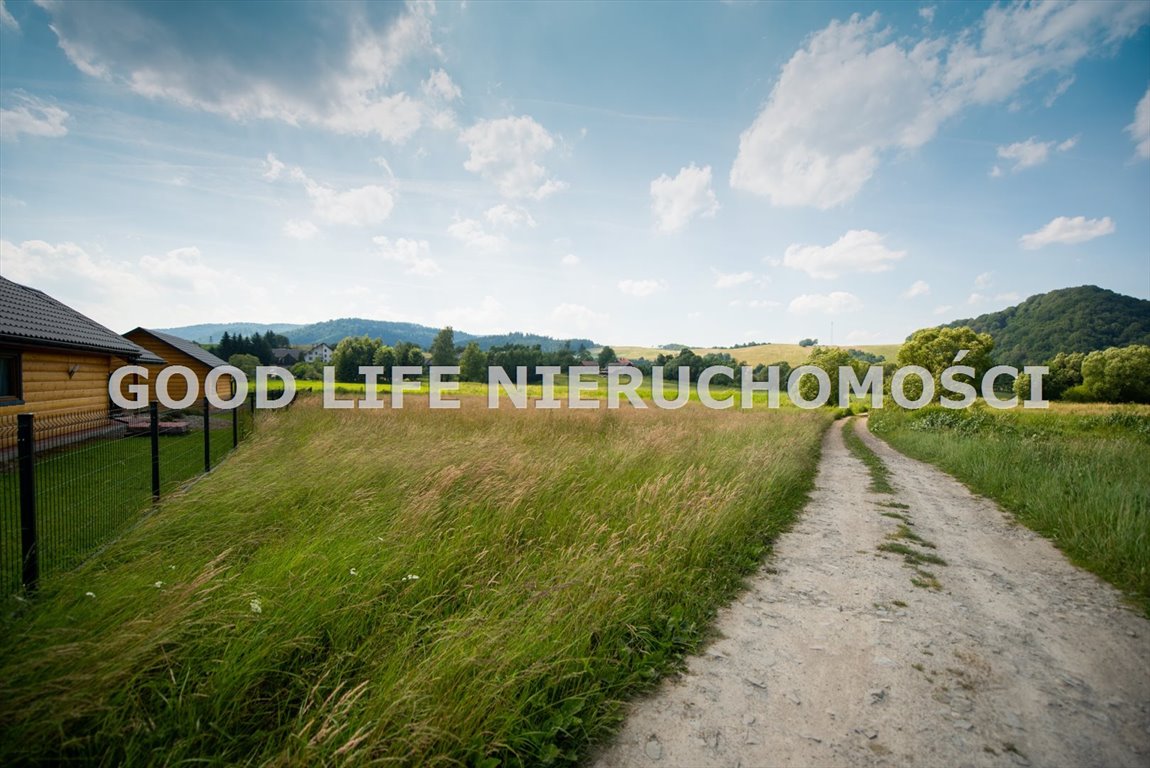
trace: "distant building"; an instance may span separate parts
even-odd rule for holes
[[[273,348],[272,352],[274,360],[277,365],[286,366],[290,366],[300,362],[304,354],[299,350],[288,348]]]
[[[137,328],[124,334],[126,338],[163,359],[167,364],[146,363],[149,372],[148,381],[148,401],[156,399],[153,384],[161,371],[170,365],[182,365],[192,370],[197,377],[199,397],[204,397],[206,375],[214,368],[229,364],[191,341],[162,332],[143,328]],[[182,400],[188,393],[187,383],[182,376],[173,376],[167,383],[168,394],[174,400]],[[224,375],[217,380],[215,390],[221,398],[231,398],[233,382],[232,377]]]
[[[307,362],[321,362],[325,364],[332,362],[333,349],[325,343],[320,343],[315,345],[304,354],[304,360]]]

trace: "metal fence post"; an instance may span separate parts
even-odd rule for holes
[[[203,399],[203,417],[204,439],[204,469],[205,473],[210,472],[211,468],[210,439],[210,413],[209,409],[210,405],[206,395]]]
[[[18,429],[17,437],[20,501],[22,571],[22,582],[27,591],[32,592],[37,589],[39,580],[39,561],[36,519],[36,504],[34,471],[35,467],[34,416],[30,412],[17,416]]]
[[[151,458],[151,476],[153,501],[158,502],[161,494],[160,479],[159,429],[158,402],[152,401],[149,406],[150,428]]]

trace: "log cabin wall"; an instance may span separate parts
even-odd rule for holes
[[[110,355],[76,351],[37,349],[19,349],[20,359],[21,397],[23,404],[16,403],[0,407],[0,414],[33,413],[38,416],[73,411],[107,411],[109,406],[108,382],[110,374],[122,361]]]
[[[145,365],[149,372],[147,384],[149,401],[156,399],[154,385],[157,377],[164,368],[175,365],[185,366],[195,373],[198,383],[197,405],[201,402],[204,395],[205,381],[211,367],[174,347],[146,333],[130,332],[124,336],[166,361],[166,365]],[[167,393],[175,400],[181,400],[187,393],[187,384],[183,376],[174,376],[168,380]],[[222,376],[216,383],[216,391],[219,396],[226,399],[232,396],[233,379],[229,376]],[[125,383],[130,383],[133,377],[128,377]]]

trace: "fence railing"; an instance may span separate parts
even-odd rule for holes
[[[100,410],[38,416],[31,414],[4,414],[0,422],[0,594],[37,590],[42,577],[71,569],[125,531],[166,494],[197,475],[209,471],[252,432],[254,417],[250,399],[240,407],[223,411],[212,409],[206,399],[199,406],[179,411],[161,409],[155,402],[140,411]]]

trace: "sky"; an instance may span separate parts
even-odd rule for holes
[[[471,333],[526,331],[621,345],[791,343],[808,336],[839,344],[896,343],[917,329],[1001,309],[1039,292],[1087,283],[1150,299],[1150,3],[506,3],[145,3],[0,0],[0,275],[43,290],[115,330],[233,321],[307,323],[348,316],[452,326]]]

